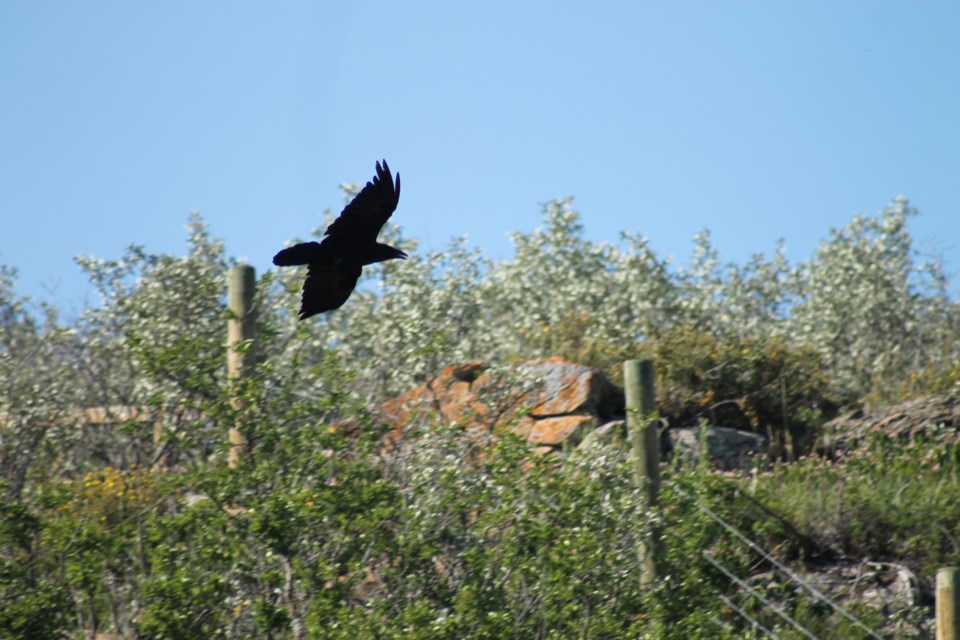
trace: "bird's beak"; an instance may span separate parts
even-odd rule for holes
[[[409,256],[405,252],[398,250],[398,256],[396,256],[400,259],[405,259]]]

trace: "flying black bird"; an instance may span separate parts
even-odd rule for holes
[[[308,265],[308,271],[303,287],[299,316],[302,320],[319,313],[339,308],[350,296],[362,271],[362,266],[392,259],[406,259],[407,253],[376,240],[382,227],[397,207],[400,191],[400,177],[397,173],[395,184],[386,160],[376,163],[376,175],[343,210],[340,215],[326,230],[322,241],[302,243],[281,251],[274,256],[273,264],[280,266]]]

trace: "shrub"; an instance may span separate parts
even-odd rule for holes
[[[761,433],[769,436],[772,455],[794,457],[810,450],[824,420],[832,417],[841,399],[835,396],[823,371],[821,358],[812,349],[792,347],[779,335],[755,339],[725,340],[685,327],[676,327],[642,346],[641,355],[654,358],[657,364],[658,405],[662,413],[680,425],[694,425],[705,419],[709,423]]]

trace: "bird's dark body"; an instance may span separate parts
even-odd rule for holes
[[[274,258],[274,264],[278,266],[292,266],[308,264],[341,265],[364,266],[396,258],[407,257],[398,255],[398,250],[389,245],[378,242],[371,246],[367,245],[358,246],[354,243],[344,242],[335,242],[330,237],[321,242],[314,242],[302,243],[281,251]]]
[[[321,242],[301,243],[278,252],[272,260],[276,266],[308,265],[308,272],[303,287],[299,317],[304,319],[316,314],[339,308],[351,294],[364,266],[392,259],[405,259],[406,253],[389,245],[377,242],[376,239],[383,225],[396,208],[400,190],[399,173],[395,183],[386,162],[376,164],[377,174],[344,209],[341,214],[327,229]]]

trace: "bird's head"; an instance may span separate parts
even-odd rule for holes
[[[377,243],[376,248],[376,262],[384,261],[394,259],[405,259],[409,256],[405,252],[387,244]]]

